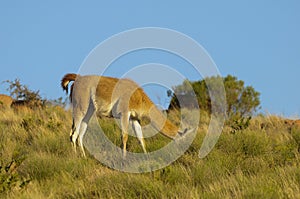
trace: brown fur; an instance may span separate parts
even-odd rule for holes
[[[152,119],[151,123],[152,122],[155,128],[161,132],[166,136],[170,138],[174,138],[178,132],[178,128],[169,121],[165,117],[157,108],[154,104],[144,92],[136,83],[131,80],[127,79],[120,79],[108,77],[101,77],[98,84],[96,92],[96,96],[99,96],[103,99],[96,99],[97,104],[102,103],[101,101],[105,101],[109,103],[113,99],[121,95],[121,97],[117,111],[119,113],[130,111],[131,113],[130,117],[140,120],[143,117]]]
[[[121,79],[109,77],[102,76],[99,80],[96,92],[96,96],[100,96],[102,99],[96,99],[97,104],[103,106],[108,106],[109,103],[111,103],[113,93],[114,91],[114,95],[119,95],[117,94],[122,93],[124,101],[123,99],[120,109],[127,107],[133,112],[131,116],[133,118],[140,119],[143,117],[149,117],[153,119],[152,121],[154,125],[154,127],[168,137],[173,138],[177,135],[179,129],[168,120],[165,117],[156,107],[154,104],[139,86],[133,81],[129,79]],[[61,83],[62,88],[68,93],[68,85],[70,81],[76,81],[77,75],[72,73],[73,74],[67,74],[62,78]],[[72,96],[74,83],[71,86],[70,98],[72,103]],[[112,113],[106,113],[103,111],[102,115],[107,116],[112,116]],[[108,103],[103,105],[103,101]],[[124,110],[118,110],[121,111],[126,111]]]
[[[1,94],[0,95],[0,105],[6,107],[10,107],[13,102],[13,98],[7,95]]]
[[[299,119],[297,120],[286,119],[284,122],[286,124],[291,127],[294,126],[300,127],[300,120]]]
[[[101,76],[81,76],[74,74],[66,74],[61,81],[62,90],[68,91],[67,87],[70,82],[74,81],[71,87],[71,91],[70,95],[73,106],[73,127],[71,133],[71,139],[75,146],[78,135],[81,140],[83,132],[78,132],[81,127],[80,125],[83,117],[85,127],[91,115],[90,115],[89,111],[97,111],[97,113],[103,116],[120,118],[121,122],[123,139],[123,151],[126,152],[126,144],[128,137],[127,130],[129,122],[131,121],[136,124],[137,127],[141,125],[135,123],[141,120],[139,119],[146,117],[150,118],[152,125],[165,136],[174,139],[179,134],[185,133],[187,131],[180,133],[178,127],[171,123],[154,104],[141,88],[133,81],[128,79],[123,79]],[[79,140],[79,144],[83,142]],[[141,142],[143,142],[141,137]]]

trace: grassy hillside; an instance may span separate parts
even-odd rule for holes
[[[286,125],[281,118],[274,116],[258,116],[252,119],[250,125],[246,130],[230,133],[230,128],[226,126],[214,150],[204,159],[198,159],[198,153],[207,128],[208,118],[202,115],[200,127],[195,140],[187,152],[170,166],[152,173],[136,174],[129,174],[109,169],[91,157],[84,159],[74,154],[69,141],[69,132],[71,125],[71,113],[59,107],[49,107],[42,110],[32,110],[24,108],[16,110],[8,109],[0,109],[0,198],[233,198],[300,198],[300,169],[299,165],[300,137],[300,128]],[[113,142],[119,144],[120,132],[109,119],[99,121],[104,125],[108,135]],[[155,148],[158,142],[164,144],[165,138],[159,137],[155,139],[146,139],[147,148]],[[129,138],[129,150],[136,151],[142,151],[136,138]]]

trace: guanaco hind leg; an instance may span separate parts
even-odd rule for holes
[[[88,123],[95,110],[93,103],[90,103],[84,116],[81,111],[75,108],[73,111],[74,111],[73,116],[73,121],[72,128],[70,134],[70,139],[74,149],[75,153],[76,153],[77,144],[81,149],[82,154],[85,158],[85,155],[86,157],[83,145],[83,137],[87,129]]]
[[[76,154],[76,147],[77,139],[79,135],[79,132],[81,124],[83,117],[84,116],[78,115],[74,118],[73,119],[72,129],[71,131],[70,140],[74,149],[74,150]]]
[[[89,121],[95,111],[95,109],[92,103],[90,103],[90,105],[86,114],[83,119],[81,123],[78,140],[78,144],[81,149],[83,156],[86,157],[85,152],[83,145],[83,139],[84,135],[86,132]]]

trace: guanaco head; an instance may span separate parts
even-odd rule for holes
[[[194,128],[190,129],[186,128],[182,131],[179,131],[178,134],[178,136],[177,135],[175,139],[178,137],[180,137],[178,138],[182,137],[194,131],[196,129]]]

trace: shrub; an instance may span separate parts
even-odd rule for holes
[[[3,161],[0,165],[0,194],[4,193],[13,189],[18,189],[18,190],[22,189],[31,181],[30,179],[26,179],[20,176],[17,170],[23,162],[25,159],[25,157],[24,156],[19,154],[16,152],[13,158],[10,162],[6,163],[3,163]]]
[[[207,86],[209,81],[210,90],[214,92],[218,93],[221,88],[220,82],[223,82],[226,94],[226,101],[227,105],[226,110],[229,118],[238,114],[240,117],[249,116],[258,109],[260,105],[260,98],[259,100],[260,93],[256,91],[252,86],[245,86],[244,81],[240,80],[233,76],[229,75],[223,78],[221,77],[210,77],[203,80],[192,82],[186,80],[180,85],[175,86],[173,89],[175,94],[168,90],[168,96],[172,96],[169,109],[176,109],[180,107],[179,101],[176,96],[176,93],[181,98],[185,98],[189,99],[189,96],[196,96],[200,109],[209,113],[211,112],[211,103],[210,94]],[[225,107],[214,107],[218,110],[223,111]],[[222,99],[213,99],[217,102]],[[191,107],[194,108],[194,106]]]
[[[250,124],[251,116],[248,117],[241,117],[233,118],[229,121],[228,122],[232,130],[231,131],[232,134],[236,134],[234,133],[242,131],[248,128]]]

